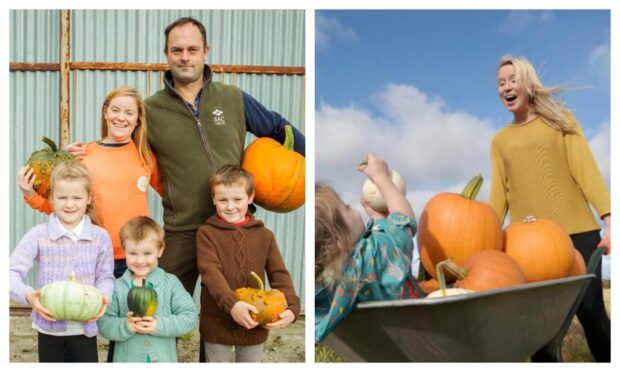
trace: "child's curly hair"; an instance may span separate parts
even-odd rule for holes
[[[353,247],[353,243],[351,233],[345,220],[339,209],[344,203],[336,192],[330,186],[319,183],[315,185],[315,282],[326,287],[333,287],[342,277],[342,268],[345,260],[350,253]]]

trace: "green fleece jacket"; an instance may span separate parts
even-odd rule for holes
[[[243,97],[240,89],[233,86],[211,81],[212,75],[210,68],[205,65],[205,80],[199,106],[200,116],[199,121],[194,117],[189,107],[172,86],[169,71],[164,80],[165,88],[146,99],[149,144],[157,157],[163,189],[164,222],[166,230],[183,231],[198,229],[215,210],[209,190],[208,181],[211,174],[221,166],[229,164],[239,165],[243,154],[246,131]]]

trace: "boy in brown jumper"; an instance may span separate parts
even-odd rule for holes
[[[272,232],[268,229],[248,211],[248,206],[253,202],[254,188],[252,175],[239,167],[227,165],[219,169],[210,179],[210,187],[217,214],[212,216],[197,231],[197,260],[202,283],[200,322],[200,332],[205,344],[206,358],[208,362],[228,362],[231,349],[235,345],[236,362],[260,362],[264,343],[267,339],[269,330],[285,327],[296,319],[300,310],[300,302],[295,293],[290,275],[286,268]],[[252,312],[257,313],[256,307],[239,300],[235,292],[236,288],[256,286],[250,274],[251,270],[263,278],[266,271],[271,288],[277,288],[285,294],[288,308],[280,314],[280,320],[261,327],[251,317]]]

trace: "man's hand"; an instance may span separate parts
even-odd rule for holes
[[[82,159],[86,154],[86,148],[87,144],[80,142],[75,142],[68,145],[63,149],[68,152],[78,159]]]

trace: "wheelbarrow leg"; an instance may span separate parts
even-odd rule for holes
[[[580,305],[590,283],[588,280],[581,289],[562,326],[559,332],[552,340],[531,356],[531,362],[564,362],[562,354],[562,344],[565,336]],[[593,253],[588,263],[586,273],[589,274],[594,274],[597,267],[601,260],[603,254],[606,248],[602,247],[598,247]]]

